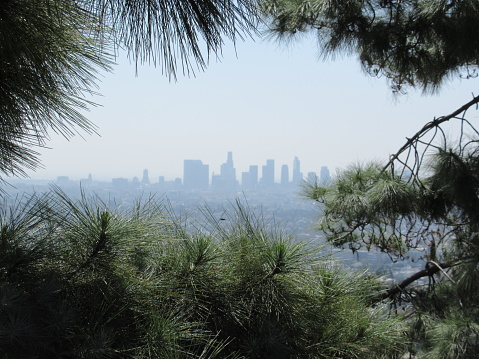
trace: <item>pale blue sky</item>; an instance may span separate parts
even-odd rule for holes
[[[100,136],[77,137],[69,141],[54,136],[48,144],[51,149],[41,151],[44,168],[29,173],[32,178],[53,179],[60,175],[67,175],[74,179],[84,178],[91,172],[94,179],[107,180],[116,177],[141,177],[143,169],[147,168],[154,183],[161,174],[168,180],[182,176],[184,159],[200,159],[210,166],[210,173],[219,171],[221,163],[225,162],[228,151],[232,151],[238,178],[242,171],[247,171],[250,164],[263,165],[267,159],[275,159],[277,177],[282,164],[292,165],[294,155],[301,159],[302,172],[319,171],[321,166],[327,166],[333,171],[354,162],[386,158],[397,149],[426,122],[437,116],[448,114],[470,100],[477,81],[453,81],[436,96],[423,96],[417,91],[410,90],[408,95],[394,98],[384,79],[372,78],[362,73],[358,62],[353,58],[321,61],[313,40],[306,39],[287,47],[271,41],[259,40],[248,40],[237,45],[236,54],[233,46],[226,46],[221,61],[212,61],[206,71],[189,78],[179,76],[177,83],[168,81],[159,68],[141,66],[135,78],[135,67],[124,58],[120,59],[112,74],[104,74],[99,91],[104,96],[93,99],[103,106],[94,108],[86,115],[97,125]]]

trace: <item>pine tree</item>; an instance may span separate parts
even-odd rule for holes
[[[346,273],[333,266],[316,248],[295,241],[276,227],[268,227],[261,218],[239,203],[231,209],[225,221],[217,221],[212,213],[205,209],[210,225],[189,231],[168,212],[168,207],[152,198],[143,201],[133,208],[113,207],[97,198],[84,195],[79,199],[71,199],[58,189],[44,195],[20,198],[10,205],[5,205],[0,217],[2,225],[0,255],[0,358],[263,358],[395,358],[404,351],[404,324],[390,317],[382,304],[370,310],[371,301],[380,288],[376,279],[364,273]]]
[[[394,261],[403,260],[423,263],[423,269],[391,287],[375,298],[376,301],[391,300],[395,303],[410,303],[414,307],[410,333],[412,339],[418,346],[419,353],[427,358],[475,358],[479,349],[477,344],[479,337],[477,315],[479,308],[477,283],[479,272],[479,250],[477,233],[479,228],[478,195],[479,182],[478,161],[478,133],[466,118],[466,111],[478,101],[475,97],[470,103],[448,116],[441,117],[427,125],[410,139],[385,165],[376,163],[352,166],[339,174],[329,187],[320,187],[315,184],[306,184],[304,193],[322,204],[324,211],[319,228],[335,246],[356,251],[361,249],[378,250],[387,253]],[[443,127],[448,120],[460,122],[461,133],[458,142],[451,143],[447,138]],[[420,284],[420,279],[428,279],[430,283]]]
[[[304,194],[322,204],[324,211],[319,227],[331,243],[341,248],[376,250],[387,253],[393,261],[412,260],[424,263],[424,268],[376,297],[376,301],[387,300],[414,304],[411,337],[421,355],[432,358],[472,358],[477,356],[477,290],[473,284],[477,278],[478,253],[477,242],[477,203],[478,199],[477,146],[478,131],[465,115],[479,102],[479,97],[475,97],[453,113],[429,121],[400,148],[387,163],[373,163],[354,165],[338,174],[331,186],[325,188],[313,183],[305,185]],[[287,0],[266,0],[261,7],[270,25],[269,31],[281,40],[288,40],[310,31],[317,36],[319,48],[325,57],[345,54],[357,56],[364,70],[372,76],[389,78],[393,92],[404,93],[410,87],[422,89],[426,93],[435,92],[452,77],[476,78],[479,61],[477,50],[479,5],[475,0],[444,1],[422,0],[393,1]],[[456,142],[452,143],[445,134],[448,122],[459,123]],[[428,279],[430,284],[421,287],[417,284],[420,279]]]

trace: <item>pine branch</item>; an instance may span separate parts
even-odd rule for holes
[[[434,275],[439,272],[443,272],[445,269],[450,268],[457,265],[461,263],[464,259],[459,260],[439,263],[427,262],[425,269],[422,270],[405,279],[400,283],[380,294],[373,299],[373,303],[377,303],[385,299],[391,299],[397,294],[403,291],[408,286],[421,278],[426,277],[430,277]]]

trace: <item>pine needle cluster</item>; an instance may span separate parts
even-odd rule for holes
[[[476,358],[479,351],[478,313],[479,247],[478,243],[479,224],[478,199],[479,179],[477,130],[465,119],[465,109],[463,116],[455,118],[462,124],[458,143],[446,141],[441,119],[426,126],[407,143],[385,166],[377,163],[353,166],[341,172],[328,187],[321,187],[317,184],[304,184],[304,195],[321,203],[324,210],[319,227],[326,234],[328,241],[338,247],[350,249],[354,252],[363,249],[381,251],[388,254],[394,262],[400,261],[417,262],[417,271],[374,298],[378,302],[387,299],[393,304],[408,307],[410,326],[411,351],[425,358]],[[467,109],[475,103],[475,99],[463,107]],[[434,134],[426,141],[428,130]]]
[[[79,133],[94,134],[97,128],[85,116],[86,110],[96,105],[93,101],[98,85],[98,76],[112,68],[116,55],[124,51],[135,64],[152,63],[171,79],[176,79],[178,72],[188,76],[206,68],[211,57],[220,57],[223,44],[228,40],[234,43],[254,33],[257,20],[256,2],[248,0],[224,1],[200,0],[195,1],[145,0],[5,0],[0,3],[0,173],[7,176],[25,176],[27,170],[36,169],[40,164],[37,149],[44,146],[53,132],[68,139]]]
[[[278,358],[394,358],[404,350],[404,324],[390,316],[382,306],[371,307],[372,298],[379,289],[376,279],[364,273],[345,272],[333,266],[318,248],[296,241],[276,228],[272,228],[240,202],[236,203],[225,220],[215,220],[212,212],[204,210],[211,221],[208,226],[188,232],[161,201],[149,199],[132,208],[113,207],[95,197],[70,198],[57,188],[44,195],[19,198],[4,207],[0,216],[0,358]]]
[[[261,3],[262,9],[269,22],[269,32],[280,39],[291,39],[307,32],[313,33],[317,37],[320,52],[326,57],[345,54],[357,56],[365,72],[374,76],[383,76],[390,80],[393,91],[400,93],[405,92],[408,87],[422,88],[423,92],[435,92],[449,79],[454,76],[477,77],[478,62],[477,43],[479,36],[476,24],[479,14],[479,6],[476,0],[461,0],[455,1],[439,0],[411,0],[393,1],[375,0],[371,1],[349,0],[266,0]]]

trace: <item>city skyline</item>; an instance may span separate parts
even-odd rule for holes
[[[210,185],[213,180],[212,176],[222,176],[225,170],[225,165],[229,162],[221,163],[216,162],[213,166],[209,162],[202,159],[192,157],[179,162],[183,164],[180,172],[175,174],[162,173],[161,164],[156,166],[151,165],[137,173],[133,173],[128,170],[124,173],[130,172],[130,175],[119,173],[110,176],[106,175],[96,176],[93,170],[85,173],[72,175],[65,172],[54,174],[44,177],[32,175],[28,178],[42,180],[54,180],[59,177],[67,176],[71,180],[80,180],[85,179],[85,176],[93,176],[95,180],[102,181],[108,181],[114,178],[126,178],[131,179],[135,177],[142,178],[141,182],[144,183],[145,171],[147,171],[146,176],[152,178],[163,177],[167,181],[173,181],[178,178],[184,179],[184,161],[201,162],[201,165],[206,165],[209,169],[209,177]],[[280,183],[282,178],[282,166],[286,165],[289,169],[289,178],[290,182],[298,182],[299,171],[298,170],[299,163],[298,156],[293,155],[288,162],[284,163],[270,158],[259,160],[255,163],[251,164],[246,164],[241,159],[237,162],[243,163],[241,168],[234,167],[235,173],[235,179],[242,183],[241,178],[243,173],[251,171],[251,166],[256,167],[256,169],[261,175],[263,167],[272,166],[273,170],[274,183]],[[303,171],[304,173],[315,172],[319,174],[323,165],[319,164],[318,166],[310,166],[308,171]],[[333,173],[341,167],[328,166],[327,166]],[[225,153],[231,154],[232,150]],[[262,176],[260,175],[258,181]]]
[[[35,179],[53,179],[63,174],[79,179],[91,173],[97,179],[103,180],[123,176],[130,178],[141,175],[143,169],[148,168],[152,179],[162,175],[171,180],[182,175],[184,159],[202,158],[214,173],[219,173],[226,151],[234,151],[238,180],[253,162],[261,167],[267,159],[274,159],[278,165],[286,163],[291,166],[291,156],[299,156],[303,173],[320,171],[320,165],[328,165],[332,173],[353,163],[375,160],[385,161],[425,124],[435,117],[449,114],[469,100],[475,91],[475,80],[462,80],[458,78],[445,85],[439,95],[425,96],[418,90],[408,89],[409,94],[394,96],[384,78],[375,78],[363,73],[357,59],[349,57],[338,58],[333,61],[319,61],[315,40],[305,37],[302,41],[286,46],[258,39],[238,43],[236,47],[226,44],[221,60],[212,59],[206,72],[198,72],[190,78],[180,76],[177,82],[168,82],[159,69],[152,66],[136,66],[129,62],[125,54],[120,53],[113,73],[100,74],[99,92],[103,96],[92,96],[91,100],[100,104],[84,114],[98,127],[99,136],[82,134],[68,141],[52,132],[46,148],[38,148],[43,167],[26,173]],[[279,166],[275,171],[278,180],[281,171]]]
[[[150,177],[150,168],[143,169],[142,174],[128,178],[123,176],[109,178],[114,184],[121,185],[137,182],[138,185],[146,185],[158,183],[172,182],[180,180],[182,187],[189,189],[199,189],[211,187],[218,189],[232,189],[239,185],[248,188],[254,188],[258,186],[267,187],[274,184],[289,185],[287,184],[298,185],[303,179],[311,180],[313,175],[317,178],[325,181],[331,178],[328,166],[321,166],[319,170],[315,172],[308,172],[305,176],[301,170],[300,161],[296,155],[290,164],[275,163],[275,159],[266,159],[261,167],[261,171],[258,170],[260,166],[255,164],[249,165],[248,171],[240,171],[240,176],[236,176],[237,170],[234,165],[233,158],[233,151],[227,152],[227,161],[221,164],[219,174],[211,171],[209,164],[205,163],[200,159],[185,159],[183,162],[183,172],[181,176],[169,179],[162,175],[155,177]],[[55,177],[57,182],[65,183],[69,181],[80,181],[84,182],[101,181],[106,181],[96,179],[93,173],[89,173],[87,178],[71,178],[65,173]]]

